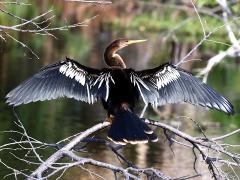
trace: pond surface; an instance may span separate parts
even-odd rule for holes
[[[102,60],[102,55],[104,48],[115,36],[108,36],[103,32],[98,39],[92,40],[89,38],[76,35],[79,40],[77,47],[67,46],[56,46],[61,40],[56,41],[46,38],[39,55],[40,60],[34,60],[33,56],[18,46],[8,49],[2,48],[1,53],[0,82],[0,131],[13,130],[19,130],[14,122],[16,120],[12,108],[5,104],[5,96],[10,90],[35,73],[43,66],[57,61],[67,56],[77,59],[81,63],[93,67],[100,68],[105,66]],[[16,110],[29,135],[41,141],[49,143],[55,143],[69,136],[85,130],[95,124],[104,120],[106,115],[100,103],[90,105],[71,99],[60,99],[51,101],[33,103],[17,107]],[[120,151],[133,163],[140,167],[154,167],[159,169],[168,176],[176,178],[183,176],[193,175],[195,172],[193,168],[194,156],[191,149],[174,144],[170,147],[168,142],[161,131],[157,131],[160,141],[156,143],[152,143],[139,145],[127,145]],[[193,124],[190,120],[176,117],[186,115],[197,121],[206,128],[206,134],[215,136],[229,132],[240,127],[239,115],[229,117],[219,112],[213,111],[209,112],[204,109],[186,105],[166,106],[162,111],[162,117],[158,116],[150,107],[144,117],[150,117],[154,119],[163,121],[179,127],[185,131],[193,135],[200,135]],[[234,61],[227,64],[221,64],[209,75],[209,84],[219,91],[233,103],[237,112],[239,111],[240,93],[240,68]],[[156,48],[149,52],[153,45],[155,45],[159,42],[153,40],[158,36],[153,34],[148,37],[149,41],[145,44],[141,44],[127,48],[121,52],[128,66],[135,67],[139,70],[145,68],[160,64],[170,57],[159,57],[159,62],[156,56],[158,49]],[[85,157],[89,157],[106,162],[122,165],[118,158],[104,145],[92,143],[85,148],[89,153],[82,152],[79,154]],[[62,179],[92,179],[91,175],[86,171],[73,168],[66,172]],[[10,165],[19,169],[23,169],[26,165],[12,156],[7,150],[0,153],[2,160]],[[113,177],[113,173],[107,170],[91,167],[88,168],[106,178]],[[13,133],[2,133],[0,136],[0,144],[4,144],[12,140],[8,138],[18,137]],[[228,143],[239,144],[240,139],[239,135],[225,139]],[[197,161],[197,169],[202,172],[207,172],[207,168],[201,161]],[[9,173],[6,168],[0,167],[0,178]],[[106,138],[106,129],[96,134],[96,136]],[[47,157],[54,149],[44,151],[43,155]],[[131,37],[138,39],[143,38],[138,34],[132,34]],[[203,175],[203,179],[208,179],[212,176],[207,173]],[[17,156],[22,156],[24,152],[15,152]],[[143,105],[139,104],[138,113]],[[67,41],[73,41],[73,38]]]

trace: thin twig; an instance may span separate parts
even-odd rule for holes
[[[213,138],[212,139],[213,141],[217,141],[222,140],[226,138],[231,136],[240,132],[240,129],[238,129],[234,131],[219,137]]]

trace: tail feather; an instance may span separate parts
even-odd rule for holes
[[[141,120],[138,116],[131,112],[127,110],[120,110],[115,116],[113,120],[112,124],[108,132],[108,138],[115,142],[115,143],[124,145],[128,143],[135,144],[142,143],[146,143],[149,141],[155,142],[159,139],[157,137],[144,121]]]

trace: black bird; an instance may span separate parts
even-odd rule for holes
[[[91,104],[98,100],[102,100],[102,104],[108,113],[108,118],[111,122],[111,126],[108,132],[108,138],[116,143],[121,144],[132,143],[130,144],[145,143],[149,141],[158,141],[157,137],[153,132],[134,112],[135,105],[141,97],[145,104],[150,104],[155,107],[170,103],[186,102],[191,104],[221,111],[227,114],[233,114],[233,107],[230,102],[204,83],[186,71],[168,63],[159,66],[155,68],[138,71],[126,67],[122,58],[115,52],[131,44],[146,41],[144,40],[139,40],[119,39],[112,42],[106,49],[104,53],[104,58],[106,63],[109,67],[100,70],[84,66],[75,61],[68,58],[65,60],[45,67],[32,77],[27,80],[6,95],[8,104],[15,106],[22,104],[26,104],[31,102],[55,99],[61,97],[67,97],[86,102]]]

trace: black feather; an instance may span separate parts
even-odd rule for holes
[[[131,112],[126,110],[119,110],[113,119],[113,122],[108,132],[108,137],[115,142],[121,144],[130,143],[132,144],[145,143],[149,141],[156,141],[157,137],[147,125],[144,121],[141,120],[138,116]]]
[[[103,84],[99,89],[98,87],[99,81],[94,86],[93,84],[99,76],[100,74],[104,75],[108,73],[112,70],[110,69],[105,69],[103,74],[101,70],[86,67],[72,60],[68,59],[65,61],[61,61],[43,68],[35,75],[24,82],[7,94],[7,103],[11,105],[17,106],[21,104],[26,104],[32,102],[48,100],[54,99],[62,97],[74,98],[82,101],[91,103],[99,99],[106,97],[106,92],[107,90],[106,85],[106,81],[104,80]],[[72,78],[61,72],[60,73],[60,68],[65,65],[67,68],[71,68],[72,72],[75,73]],[[79,74],[85,78],[85,85],[75,79],[75,74]]]
[[[156,101],[158,106],[164,105],[168,103],[173,103],[186,102],[195,105],[206,107],[224,112],[227,114],[233,114],[234,112],[233,107],[229,101],[219,94],[206,84],[201,81],[195,77],[190,73],[186,72],[185,70],[181,69],[169,64],[164,64],[160,66],[152,69],[140,71],[136,71],[134,75],[141,79],[146,84],[151,84],[154,90],[158,90],[154,100],[153,96],[143,90],[138,88],[139,91],[143,92],[144,99],[146,99],[148,104],[149,103],[154,105]],[[158,88],[158,81],[162,83]],[[156,91],[152,91],[152,87],[151,90],[154,94]],[[157,99],[155,98],[160,97]]]

